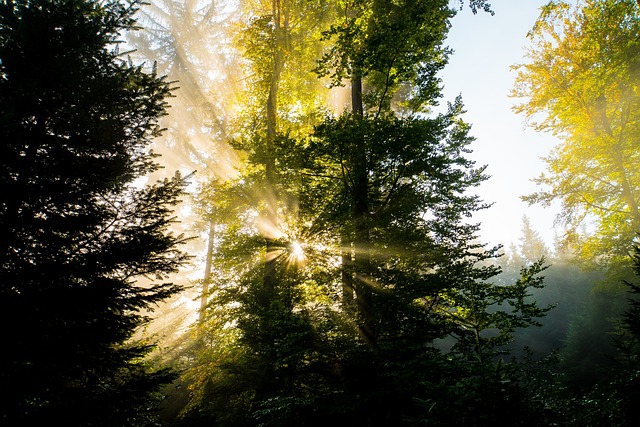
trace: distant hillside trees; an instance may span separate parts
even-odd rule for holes
[[[143,188],[137,182],[158,167],[148,146],[159,133],[158,120],[164,113],[164,99],[171,91],[164,80],[129,63],[118,54],[118,37],[134,25],[133,15],[141,4],[137,1],[23,0],[0,2],[0,209],[0,322],[3,326],[3,348],[0,354],[0,383],[4,392],[0,413],[0,425],[136,426],[149,424],[153,393],[173,376],[168,370],[151,371],[141,358],[151,349],[149,343],[130,341],[135,330],[147,320],[142,312],[181,289],[165,279],[188,258],[178,247],[185,239],[169,233],[173,208],[182,193],[184,183],[180,176]]]

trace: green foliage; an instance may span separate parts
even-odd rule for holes
[[[565,241],[587,265],[607,267],[617,275],[610,278],[609,283],[619,285],[623,278],[630,279],[626,255],[635,234],[640,227],[640,215],[638,210],[637,135],[640,123],[638,111],[640,76],[639,56],[640,44],[638,38],[640,9],[633,0],[589,0],[573,8],[566,2],[551,2],[543,8],[540,17],[529,35],[532,45],[527,54],[529,62],[515,67],[518,72],[513,96],[526,98],[514,111],[525,114],[535,129],[551,132],[562,140],[546,159],[548,174],[541,175],[536,181],[543,189],[525,198],[530,203],[548,204],[559,200],[562,210],[559,218],[566,228]],[[587,225],[588,233],[582,232],[582,225]]]
[[[164,113],[164,98],[170,94],[166,81],[122,60],[116,51],[119,33],[132,28],[139,2],[40,1],[0,3],[0,89],[1,187],[8,189],[0,197],[1,322],[13,325],[5,336],[6,347],[0,359],[0,379],[7,392],[0,417],[7,426],[58,422],[74,425],[145,425],[150,422],[154,393],[174,375],[167,370],[154,371],[141,360],[151,349],[150,343],[130,341],[135,331],[148,320],[143,313],[181,288],[164,280],[188,259],[177,247],[186,239],[169,233],[173,209],[183,192],[184,180],[178,176],[141,189],[133,183],[157,168],[148,147],[159,131],[157,122]]]
[[[640,285],[627,282],[626,285],[628,286],[631,296],[628,301],[628,307],[624,314],[623,320],[624,322],[624,329],[627,333],[626,337],[628,339],[624,345],[629,364],[634,365],[640,353],[640,323],[640,302],[637,297],[640,292]],[[634,272],[636,277],[640,277],[640,246],[634,244],[633,253]]]
[[[640,378],[637,364],[638,354],[637,312],[638,302],[636,296],[639,287],[631,283],[626,283],[630,290],[631,296],[628,301],[628,308],[614,341],[619,353],[615,354],[610,354],[610,359],[606,370],[601,371],[599,381],[581,393],[564,393],[548,400],[561,421],[563,425],[571,426],[592,425],[622,426],[635,425],[640,419],[638,415],[637,407],[640,402],[639,388]],[[638,246],[633,246],[634,255],[633,260],[636,275],[640,273],[638,267],[640,263]]]
[[[370,213],[367,220],[376,241],[383,245],[386,239],[390,243],[401,240],[408,255],[421,249],[412,245],[430,244],[424,235],[433,231],[438,237],[434,240],[454,242],[458,238],[467,238],[476,230],[475,226],[461,223],[460,219],[485,206],[475,197],[467,195],[464,190],[476,186],[486,178],[483,174],[484,168],[475,168],[474,163],[464,157],[468,146],[473,139],[468,134],[468,125],[460,121],[461,105],[457,102],[447,113],[432,119],[398,118],[391,116],[385,118],[367,117],[363,120],[354,121],[352,116],[344,115],[337,119],[329,119],[317,128],[315,135],[319,140],[311,143],[307,158],[316,163],[309,164],[309,169],[317,171],[330,160],[331,168],[322,174],[341,181],[343,195],[339,200],[351,204],[338,210],[346,213],[354,210],[353,199],[347,196],[356,192],[355,176],[357,172],[354,157],[357,150],[364,149],[369,177],[369,205]]]
[[[494,13],[491,9],[491,5],[485,0],[469,0],[469,6],[474,14],[476,14],[478,10],[481,10],[490,14],[493,15]],[[460,1],[460,5],[462,8],[464,4],[464,0],[459,0]]]
[[[301,37],[311,30],[293,22],[305,22],[302,4],[284,1],[258,8],[246,22],[237,45],[246,57],[251,82],[247,116],[234,144],[246,161],[237,180],[203,185],[202,210],[216,222],[215,260],[218,269],[198,335],[207,348],[196,352],[197,362],[184,377],[191,383],[193,398],[181,416],[185,425],[328,425],[337,423],[374,426],[420,423],[426,416],[417,399],[427,401],[443,390],[442,400],[458,399],[460,390],[472,383],[477,397],[484,385],[500,394],[502,377],[516,377],[515,369],[461,362],[435,347],[435,341],[455,331],[464,336],[462,326],[445,313],[483,311],[492,319],[475,325],[479,332],[496,327],[504,330],[499,343],[483,335],[487,355],[509,339],[515,328],[532,324],[545,312],[528,299],[528,289],[541,286],[540,263],[528,268],[520,281],[508,288],[488,283],[499,269],[479,266],[495,257],[497,248],[488,249],[474,240],[479,227],[468,220],[475,211],[488,207],[471,192],[486,179],[483,168],[468,159],[471,127],[462,121],[463,107],[459,98],[442,114],[423,114],[441,97],[437,72],[444,66],[448,52],[442,45],[453,12],[445,1],[336,1],[339,14],[315,15],[321,30],[320,16],[332,17],[320,47],[326,48],[316,70],[337,85],[351,77],[355,104],[359,79],[366,108],[338,115],[326,114],[328,108],[315,104],[327,94],[310,91],[303,96],[288,97],[307,85],[309,57],[297,57],[295,52]],[[516,386],[496,403],[497,409],[527,395]],[[432,424],[446,419],[446,404],[440,401]],[[490,312],[491,304],[512,304],[512,311]],[[291,112],[316,110],[305,116]],[[480,0],[471,7],[487,6]]]
[[[626,282],[630,294],[627,308],[624,313],[620,332],[615,342],[619,352],[619,365],[612,384],[619,404],[617,408],[624,423],[628,425],[636,424],[640,419],[637,408],[640,403],[640,371],[638,367],[638,361],[640,357],[640,301],[637,297],[640,293],[640,286],[634,283]],[[634,245],[632,255],[635,276],[640,278],[640,249],[639,245]]]
[[[371,86],[366,98],[368,107],[378,111],[388,106],[392,97],[398,90],[401,83],[408,83],[412,86],[408,101],[411,110],[418,111],[424,106],[428,107],[434,104],[440,92],[437,72],[446,64],[448,52],[442,45],[448,29],[448,20],[453,14],[446,1],[435,1],[413,0],[395,2],[372,0],[339,1],[340,17],[324,34],[324,38],[334,42],[318,63],[316,70],[321,76],[329,75],[334,86],[342,85],[344,79],[353,77],[366,78]]]
[[[444,297],[450,303],[452,310],[445,313],[458,328],[454,333],[457,341],[452,350],[455,353],[459,353],[471,361],[477,361],[483,364],[500,354],[504,353],[504,346],[512,342],[515,329],[531,326],[541,326],[537,319],[542,317],[553,307],[540,308],[535,301],[531,301],[531,290],[542,288],[544,278],[538,275],[546,269],[543,258],[526,267],[522,267],[520,277],[515,283],[508,285],[497,285],[483,281],[496,274],[489,266],[486,272],[476,279],[471,271],[456,274],[467,283],[445,292]]]
[[[298,137],[309,132],[327,106],[327,92],[322,90],[323,82],[315,77],[310,69],[321,47],[320,33],[332,15],[327,1],[311,0],[284,0],[273,4],[269,0],[245,4],[243,8],[246,15],[245,22],[236,23],[233,46],[242,57],[243,70],[246,77],[239,88],[236,117],[232,117],[234,125],[231,129],[238,140],[243,143],[242,149],[251,152],[257,151],[262,156],[268,156],[272,154],[261,149],[266,142],[268,126],[272,126],[277,134]],[[270,117],[270,109],[274,116]]]
[[[552,425],[558,419],[548,406],[552,396],[550,392],[554,388],[553,380],[547,384],[549,361],[543,360],[535,362],[529,356],[521,361],[514,360],[505,363],[501,361],[494,365],[486,365],[481,369],[467,362],[451,359],[434,366],[442,372],[442,380],[425,384],[423,394],[417,397],[417,402],[423,409],[419,416],[411,420],[410,425],[428,425],[439,426],[460,425],[483,426],[541,426]]]
[[[594,285],[602,280],[602,274],[591,271],[583,271],[577,266],[560,262],[552,259],[553,264],[545,271],[544,288],[533,290],[532,297],[541,307],[553,305],[554,309],[540,320],[541,328],[528,328],[516,332],[515,348],[527,346],[538,356],[547,355],[558,349],[568,367],[576,366],[577,361],[567,355],[571,352],[577,357],[590,359],[588,372],[593,372],[597,365],[593,356],[601,354],[607,346],[601,347],[608,340],[606,331],[610,330],[611,324],[608,318],[611,314],[605,310],[597,310],[597,300],[607,300],[605,295],[594,292]],[[585,346],[578,350],[568,350],[574,345],[581,345],[582,340],[569,340],[567,336],[579,332],[583,335]],[[505,280],[515,280],[516,271],[509,269]]]
[[[592,294],[587,296],[579,307],[578,311],[571,317],[564,344],[560,352],[561,360],[560,366],[564,373],[564,382],[573,389],[580,389],[584,390],[607,378],[607,369],[611,369],[611,358],[617,353],[612,341],[612,337],[615,332],[623,301],[619,293],[614,294],[604,291],[596,291]]]

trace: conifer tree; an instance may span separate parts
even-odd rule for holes
[[[158,119],[163,115],[170,88],[165,81],[120,57],[117,43],[122,32],[133,28],[139,1],[44,0],[0,2],[0,187],[0,322],[7,327],[0,359],[0,379],[4,392],[0,423],[4,425],[41,425],[46,424],[127,426],[146,425],[150,419],[151,395],[173,375],[165,370],[151,371],[141,358],[151,349],[148,343],[131,341],[134,332],[147,320],[146,314],[158,302],[181,289],[166,280],[188,257],[177,248],[185,239],[169,233],[173,209],[183,191],[184,180],[179,176],[143,188],[135,182],[158,168],[149,146],[152,138],[159,134]]]
[[[527,265],[531,265],[541,258],[549,259],[550,255],[550,251],[543,240],[538,231],[534,230],[531,225],[529,218],[525,214],[522,219],[521,234],[519,247],[520,255],[526,263]]]

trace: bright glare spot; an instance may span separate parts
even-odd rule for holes
[[[289,244],[287,251],[288,255],[287,256],[287,262],[291,265],[300,265],[304,263],[306,259],[306,254],[305,256],[304,250],[302,246],[299,242],[294,241]]]
[[[300,258],[304,257],[304,251],[301,245],[297,242],[293,242],[291,246],[291,249],[292,255],[300,259]]]

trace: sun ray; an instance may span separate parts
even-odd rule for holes
[[[295,241],[293,242],[292,242],[290,247],[291,255],[299,260],[303,260],[305,258],[305,254],[304,250],[302,246],[299,242]]]

